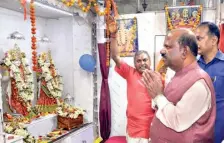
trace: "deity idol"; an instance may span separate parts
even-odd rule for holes
[[[39,55],[38,60],[38,67],[39,71],[37,72],[38,86],[38,97],[37,106],[40,112],[43,113],[50,113],[55,112],[55,110],[57,107],[57,105],[62,95],[63,86],[62,82],[62,78],[57,72],[55,68],[54,62],[53,62],[50,51],[47,53],[43,53]]]
[[[2,66],[4,66],[6,70],[8,76],[8,80],[5,93],[9,106],[12,111],[23,115],[24,116],[31,116],[32,112],[31,111],[31,101],[33,100],[34,96],[34,89],[33,76],[32,71],[31,71],[27,62],[25,53],[21,52],[17,45],[15,47],[7,52],[6,53],[3,62]]]

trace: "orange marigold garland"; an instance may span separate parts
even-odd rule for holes
[[[31,0],[30,5],[30,13],[31,27],[31,31],[32,35],[31,40],[32,46],[31,44],[32,52],[32,58],[33,68],[32,66],[33,71],[37,71],[37,56],[36,47],[37,49],[36,42],[36,36],[35,38],[36,30],[36,22],[35,11],[34,0]]]
[[[111,1],[110,5],[111,4],[112,5],[112,9],[114,16],[110,15],[110,11],[111,11],[109,8],[109,14],[106,14],[106,19],[107,27],[109,30],[110,34],[113,34],[117,32],[117,22],[116,21],[119,16],[117,9],[117,7],[114,1],[112,0]]]
[[[99,6],[95,0],[93,2],[95,3],[93,5],[96,12],[99,16],[101,16],[109,14],[111,7],[111,0],[106,0],[106,9],[105,7],[104,11],[100,11],[100,10]]]
[[[116,20],[119,16],[116,5],[114,1],[115,0],[107,0],[106,3],[105,13],[102,14],[105,15],[106,19],[106,38],[109,39],[112,35],[113,39],[117,31],[117,25]],[[110,41],[108,40],[106,43],[106,53],[107,57],[106,64],[108,66],[110,66]],[[112,8],[114,16],[112,16],[110,15],[111,11],[111,5],[112,7]]]
[[[62,0],[63,4],[64,4],[69,7],[73,6],[75,2],[75,0]]]
[[[110,32],[108,26],[108,24],[106,24],[106,40],[107,38],[106,45],[106,66],[109,67],[110,65],[110,41],[109,40],[110,36]],[[106,14],[105,12],[104,15],[105,13],[106,23],[108,23],[108,20],[110,19],[108,19],[110,15],[110,12],[111,8],[109,8]],[[108,2],[110,1],[106,1],[106,8],[108,6]],[[95,5],[95,9],[96,11],[96,7]]]
[[[110,65],[110,44],[109,40],[106,42],[106,58],[107,56],[106,62],[106,66],[109,67]],[[108,27],[106,30],[106,38],[109,39],[110,34]]]
[[[82,0],[78,0],[77,3],[78,1],[78,5],[83,12],[89,12],[90,9],[92,4],[93,0],[89,0],[89,1],[86,7],[85,8],[82,2]]]
[[[190,21],[189,24],[184,25],[188,28],[190,27],[192,31],[193,30],[194,31],[199,24],[201,20],[202,11],[203,7],[204,6],[200,5],[197,10],[197,13],[196,20],[197,21],[193,22],[193,25]],[[176,28],[180,28],[178,27],[182,25],[176,25],[176,26],[172,24],[171,20],[171,16],[169,14],[169,8],[167,5],[165,8],[165,12],[167,19],[167,24],[168,30],[172,30]],[[183,25],[182,26],[183,28]]]
[[[26,18],[27,14],[26,4],[26,0],[20,0],[20,2],[24,10],[24,20],[26,20],[27,16]]]
[[[88,0],[88,3],[86,7],[84,5],[82,1],[83,0],[77,0],[77,3],[80,9],[84,12],[88,12],[90,10],[91,6],[93,6],[96,12],[99,16],[102,16],[108,14],[110,10],[111,6],[111,1],[114,1],[112,0],[106,0],[106,8],[102,11],[100,11],[99,5],[98,5],[96,0]],[[70,7],[74,5],[76,1],[74,0],[61,0],[62,3],[68,7]]]
[[[116,5],[114,1],[115,0],[105,0],[105,5],[106,5],[104,10],[102,12],[100,9],[99,5],[97,4],[97,0],[88,0],[88,3],[86,7],[84,5],[82,1],[83,0],[77,0],[77,3],[80,9],[84,12],[89,12],[89,11],[92,5],[94,8],[96,13],[100,16],[105,16],[106,20],[106,38],[109,39],[110,35],[111,34],[115,34],[117,30],[117,26],[116,19],[117,18],[119,17]],[[110,64],[110,41],[107,41],[106,44],[106,50],[107,58],[106,65],[109,66]],[[69,7],[73,6],[75,2],[75,0],[61,0],[63,4],[64,4]],[[111,10],[111,6],[113,7],[114,17],[110,15]]]

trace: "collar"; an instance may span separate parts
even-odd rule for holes
[[[185,74],[189,71],[198,67],[198,65],[196,61],[194,62],[189,65],[188,65],[179,71],[175,73],[175,76],[182,75],[180,74]]]
[[[219,49],[215,57],[215,58],[220,60],[223,61],[224,61],[224,55]],[[199,62],[204,62],[204,60],[202,56],[198,56],[198,58],[197,58]]]

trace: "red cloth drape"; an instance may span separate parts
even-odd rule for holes
[[[18,94],[18,90],[16,86],[16,83],[14,79],[11,79],[11,91],[12,93],[11,98],[11,102],[10,100],[12,108],[16,110],[16,112],[23,115],[24,116],[28,115],[28,111],[26,106],[23,102],[23,101],[19,99]]]
[[[19,98],[18,88],[16,86],[16,82],[14,78],[11,78],[11,101],[9,101],[13,109],[15,109],[17,113],[22,114],[24,116],[28,115],[28,110],[25,103]],[[25,79],[24,74],[24,69],[22,68],[24,68],[21,64],[20,66],[20,73],[22,76],[23,80]]]
[[[104,141],[108,139],[110,135],[111,131],[111,107],[110,94],[108,82],[109,66],[106,65],[107,56],[106,52],[107,54],[106,44],[104,43],[100,44],[98,44],[99,57],[100,63],[100,67],[102,78],[102,82],[100,96],[99,118],[100,124],[100,131],[101,137],[102,137]]]
[[[219,46],[220,50],[224,53],[224,23],[223,23],[221,24],[220,25],[220,39]]]
[[[45,105],[43,106],[52,105],[56,105],[57,103],[56,99],[54,98],[52,98],[48,97],[41,87],[39,88],[41,88],[40,91],[40,96],[37,101],[37,105]],[[43,81],[42,80],[41,85],[46,85],[46,83],[47,82]]]

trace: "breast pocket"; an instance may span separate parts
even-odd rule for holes
[[[213,77],[212,78],[212,79],[214,86],[216,94],[216,100],[218,101],[219,100],[223,100],[224,98],[224,76],[215,76]]]

